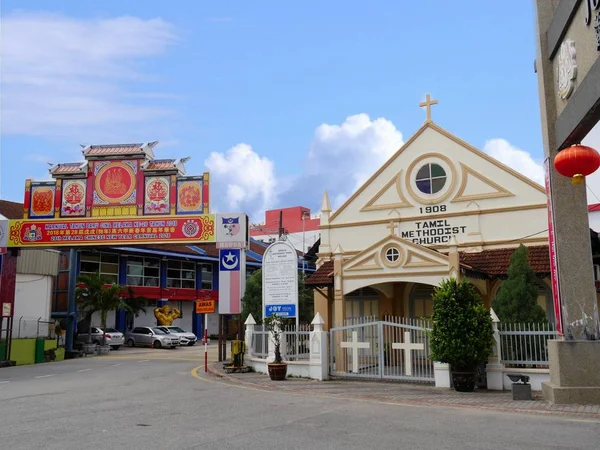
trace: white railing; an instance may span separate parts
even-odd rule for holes
[[[295,324],[285,326],[282,332],[280,349],[282,357],[285,361],[291,361],[308,360],[310,356],[310,350],[309,346],[310,338],[310,334],[312,330],[311,325],[302,323],[297,331]],[[269,332],[265,330],[264,325],[255,325],[251,338],[251,352],[254,357],[263,359],[267,359],[269,354]]]
[[[285,360],[289,361],[308,360],[310,356],[310,338],[311,326],[308,324],[300,324],[297,331],[295,324],[284,327],[281,339],[281,348],[282,356]]]
[[[505,366],[535,368],[548,368],[548,350],[547,341],[556,338],[557,334],[555,327],[551,324],[546,323],[539,324],[535,323],[523,324],[517,324],[495,323],[497,326],[497,335],[496,339],[499,362]]]
[[[268,357],[269,339],[269,333],[265,330],[263,325],[255,325],[251,337],[251,354],[258,358],[266,359]]]

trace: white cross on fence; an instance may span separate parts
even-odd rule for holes
[[[358,349],[366,349],[370,348],[370,342],[358,342],[358,331],[352,331],[352,342],[341,342],[339,347],[353,350],[352,351],[352,373],[358,373],[359,362],[358,357]]]
[[[404,343],[392,343],[392,349],[397,349],[404,350],[404,356],[405,374],[408,376],[412,375],[412,350],[424,350],[424,343],[411,343],[411,335],[410,331],[404,331]]]

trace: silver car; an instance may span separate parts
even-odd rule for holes
[[[174,348],[180,345],[179,337],[175,335],[169,334],[157,327],[136,327],[130,332],[126,333],[125,342],[128,347],[141,346],[148,346],[156,348]]]
[[[125,339],[123,333],[111,327],[107,327],[105,330],[106,344],[110,346],[114,350],[118,350],[125,343]],[[91,327],[91,332],[90,336],[92,344],[101,345],[103,341],[103,332],[101,328],[97,327]],[[88,332],[78,334],[77,338],[77,342],[84,343],[88,343]]]
[[[188,332],[181,328],[176,326],[161,326],[157,327],[164,331],[174,335],[178,336],[180,340],[180,345],[185,346],[193,346],[197,341],[197,337],[194,333]]]

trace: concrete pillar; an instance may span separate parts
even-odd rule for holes
[[[460,259],[458,251],[458,243],[454,235],[453,235],[450,241],[450,244],[448,256],[448,263],[450,276],[454,278],[459,282],[461,274],[460,269]]]
[[[244,338],[245,342],[245,353],[247,357],[252,357],[252,340],[255,329],[256,324],[255,320],[251,314],[249,314],[245,322],[245,334]]]
[[[588,84],[579,79],[570,100],[557,97],[557,73],[552,66],[556,55],[550,46],[552,36],[566,35],[567,28],[584,26],[583,21],[565,21],[562,31],[557,29],[558,17],[575,17],[564,8],[584,8],[585,2],[563,2],[543,0],[536,0],[537,18],[537,49],[536,66],[538,77],[543,143],[547,163],[550,188],[549,201],[552,210],[557,271],[560,279],[559,289],[563,328],[565,341],[549,341],[550,382],[544,382],[542,387],[545,399],[559,403],[568,403],[584,400],[600,403],[600,383],[597,379],[600,367],[600,327],[593,271],[585,184],[572,185],[571,180],[558,174],[554,168],[554,159],[558,152],[567,146],[579,142],[583,138],[581,124],[591,121],[593,111],[577,110],[578,106],[584,106],[581,97],[575,102],[579,88]],[[581,114],[583,119],[565,134],[559,138],[557,131],[559,120],[558,109],[562,109],[561,121],[563,125],[567,122],[566,108],[561,108],[569,103],[571,118]],[[594,86],[594,79],[584,80]],[[577,57],[587,58],[578,51]],[[595,381],[597,385],[589,385]]]
[[[487,388],[489,390],[503,390],[504,366],[500,363],[501,359],[501,344],[499,330],[499,325],[500,321],[495,312],[491,308],[490,312],[492,319],[494,334],[494,346],[492,355],[488,358],[488,362],[486,366]]]
[[[323,290],[317,287],[314,291],[314,306],[315,314],[320,314],[323,319],[324,319],[325,323],[324,325],[325,329],[328,329],[328,324],[330,323],[329,308],[329,304],[328,289]]]
[[[323,381],[328,379],[329,365],[329,346],[328,341],[329,333],[324,330],[325,320],[318,312],[312,322],[313,330],[310,334],[310,350],[309,373],[310,378]]]
[[[343,277],[342,273],[343,267],[343,249],[338,245],[334,253],[334,298],[335,306],[334,310],[335,314],[334,321],[334,326],[343,326],[344,321],[346,318],[346,309],[345,300],[343,294]]]

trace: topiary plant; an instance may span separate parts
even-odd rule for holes
[[[498,294],[492,303],[492,307],[502,323],[545,323],[547,320],[546,313],[542,307],[537,303],[538,292],[538,288],[536,284],[536,276],[528,261],[528,248],[521,244],[511,255],[507,278],[502,285]]]
[[[492,351],[493,339],[492,319],[488,310],[486,309],[471,283],[466,280],[459,281],[452,278],[443,282],[434,291],[433,297],[434,301],[433,309],[432,330],[430,336],[431,360],[450,364],[453,372],[474,372],[477,366],[486,360]]]

